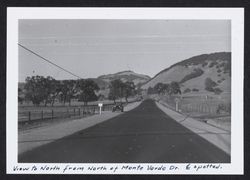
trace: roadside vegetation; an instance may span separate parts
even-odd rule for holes
[[[36,120],[42,121],[49,120],[49,121],[58,119],[73,118],[78,118],[89,115],[94,114],[99,112],[98,101],[103,103],[102,109],[105,111],[111,111],[113,104],[117,102],[117,101],[125,103],[133,102],[138,100],[138,95],[140,91],[133,82],[123,82],[117,79],[110,82],[109,89],[109,95],[110,96],[106,97],[102,94],[98,93],[100,89],[98,85],[94,80],[90,79],[68,80],[57,80],[49,76],[45,77],[41,76],[33,76],[31,77],[27,77],[24,85],[18,88],[18,100],[19,104],[18,111],[18,119],[20,123],[26,122],[26,121],[30,122]]]
[[[111,81],[109,87],[109,93],[108,98],[98,92],[100,89],[98,85],[94,80],[90,79],[68,80],[57,80],[49,76],[45,77],[41,76],[33,76],[31,77],[27,77],[23,88],[19,87],[18,90],[18,99],[19,105],[26,105],[28,104],[32,106],[52,106],[56,105],[71,106],[73,101],[74,104],[82,104],[77,102],[81,102],[86,105],[91,102],[95,102],[99,100],[104,101],[112,100],[114,103],[118,100],[128,102],[128,98],[137,95],[140,91],[133,82],[123,82],[118,79]]]

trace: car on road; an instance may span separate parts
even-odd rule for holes
[[[115,104],[112,108],[112,112],[119,111],[123,112],[124,111],[124,107],[122,103],[118,104]]]

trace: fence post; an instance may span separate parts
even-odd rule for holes
[[[29,110],[28,115],[28,121],[32,120],[31,119],[31,112]]]
[[[75,115],[75,107],[74,109],[74,117]]]
[[[80,115],[80,108],[78,108],[79,112],[79,117]]]
[[[43,109],[41,112],[41,118],[43,121]]]

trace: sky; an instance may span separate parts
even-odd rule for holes
[[[56,64],[83,78],[95,78],[101,75],[114,73],[127,70],[131,70],[137,73],[148,75],[152,77],[162,70],[178,62],[196,55],[225,51],[227,52],[231,51],[231,25],[229,20],[85,20],[38,20],[24,19],[19,21],[19,38],[18,43],[24,46]],[[26,77],[36,75],[51,76],[56,79],[60,80],[65,79],[75,79],[77,78],[44,61],[33,54],[20,47],[19,48],[19,82],[24,82]]]

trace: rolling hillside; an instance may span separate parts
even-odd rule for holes
[[[104,75],[97,77],[99,78],[93,79],[99,86],[101,90],[97,93],[103,95],[106,97],[107,97],[109,92],[109,88],[108,88],[111,81],[116,80],[114,79],[119,79],[124,82],[128,81],[135,82],[133,83],[137,86],[139,86],[150,80],[150,77],[146,75],[136,73],[132,71],[124,71],[113,74]]]
[[[207,93],[207,90],[205,90],[205,78],[209,78],[217,84],[216,87],[226,93],[231,91],[231,52],[217,52],[219,53],[205,54],[189,58],[173,65],[167,68],[160,72],[154,77],[145,84],[140,87],[143,89],[147,89],[150,87],[154,87],[158,82],[165,83],[169,83],[173,81],[179,82],[181,86],[181,91],[187,93],[197,92],[202,93]]]
[[[123,82],[130,81],[134,82],[135,85],[141,84],[147,82],[150,78],[150,77],[146,75],[138,74],[132,71],[121,71],[123,72],[119,72],[114,74],[103,75],[98,77],[97,79],[99,79],[109,83],[109,82],[113,80],[118,79],[122,80]]]

